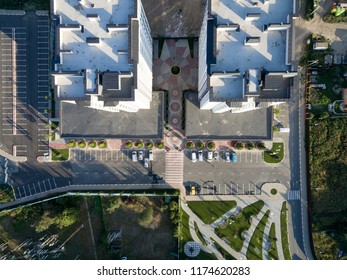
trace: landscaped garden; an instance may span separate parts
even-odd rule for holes
[[[69,158],[69,149],[52,149],[52,160],[55,161],[67,161]]]
[[[200,252],[197,257],[193,258],[190,258],[184,254],[184,245],[189,241],[193,241],[192,237],[190,233],[189,224],[189,217],[187,213],[182,210],[181,211],[182,215],[181,220],[181,231],[180,242],[179,251],[180,259],[186,260],[189,259],[211,260],[215,260],[217,259],[215,255],[207,253],[202,250],[200,250]]]
[[[268,209],[262,218],[259,222],[250,240],[246,255],[248,260],[262,260],[263,258],[262,250],[263,248],[263,239],[265,227],[270,213],[270,209],[269,211]]]
[[[216,220],[221,217],[227,212],[236,207],[236,205],[237,205],[235,201],[189,201],[188,204],[192,211],[201,219],[203,223],[207,224],[211,224],[212,223]]]
[[[282,161],[284,156],[284,143],[276,142],[274,142],[271,150],[268,150],[264,152],[264,161],[267,163],[278,163]]]
[[[287,215],[287,211],[286,202],[283,202],[283,204],[281,210],[281,215],[280,219],[281,225],[281,233],[282,245],[284,257],[286,260],[290,260],[291,258],[291,256],[289,246],[288,233],[288,229],[287,222],[288,224]]]
[[[268,259],[273,260],[277,260],[279,259],[278,255],[277,246],[277,241],[276,234],[275,223],[272,223],[270,228],[269,237],[269,241],[271,245],[268,251]]]
[[[243,233],[249,229],[252,221],[252,217],[258,215],[264,205],[263,201],[259,200],[259,201],[247,206],[240,211],[240,213],[227,219],[226,224],[219,226],[215,229],[215,233],[221,238],[226,239],[230,247],[239,252],[242,248],[244,240]]]

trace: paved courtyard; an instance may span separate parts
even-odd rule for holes
[[[164,41],[160,58],[155,58],[153,62],[153,87],[158,90],[163,89],[168,91],[168,122],[170,127],[175,129],[182,130],[183,96],[183,92],[188,89],[195,90],[197,89],[197,77],[198,73],[197,64],[197,54],[191,53],[188,40],[184,39],[174,40],[176,39],[169,39]],[[178,74],[173,74],[172,70],[173,65],[177,67]]]

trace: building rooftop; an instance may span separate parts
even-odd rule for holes
[[[121,111],[116,114],[102,110],[87,107],[86,101],[77,101],[76,104],[69,102],[61,102],[60,114],[61,116],[61,131],[62,137],[75,137],[98,138],[162,138],[162,126],[163,110],[162,93],[153,93],[153,96],[150,109],[140,110],[136,113],[132,112],[125,112]]]
[[[128,28],[123,26],[128,24],[129,18],[134,12],[134,1],[108,0],[91,1],[87,0],[70,0],[68,1],[55,1],[55,9],[54,13],[59,15],[61,19],[59,31],[60,51],[64,51],[62,65],[56,70],[69,71],[83,69],[97,69],[100,71],[114,70],[125,71],[131,71],[133,67],[128,63]],[[112,32],[107,26],[112,23]],[[113,28],[118,26],[119,28]]]
[[[267,87],[259,78],[258,73],[263,72],[269,73],[274,72],[284,72],[291,71],[292,67],[289,63],[288,58],[288,50],[290,45],[288,31],[292,25],[289,24],[294,6],[292,1],[279,1],[273,0],[252,2],[247,0],[230,1],[224,0],[211,0],[211,15],[216,18],[215,43],[215,49],[216,63],[210,64],[210,86],[213,87],[213,100],[218,97],[231,100],[243,98],[245,93],[244,77],[246,73],[248,78],[247,89],[247,94],[252,95],[257,95],[264,90],[264,85],[267,91],[262,93],[260,97],[269,98],[289,98],[288,87],[289,80],[282,77],[267,76]],[[217,72],[219,73],[226,72],[240,72],[239,78],[220,78],[216,79],[213,75]],[[279,88],[276,90],[272,88],[275,84]]]

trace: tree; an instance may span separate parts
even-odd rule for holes
[[[196,147],[199,149],[203,149],[204,148],[204,144],[201,140],[197,142]]]
[[[153,208],[149,207],[142,212],[138,220],[139,224],[142,226],[148,226],[153,220]]]
[[[63,210],[63,212],[59,213],[54,220],[54,224],[60,229],[62,229],[69,226],[73,224],[77,221],[79,215],[78,214],[77,210],[73,208],[71,208]]]
[[[44,231],[48,229],[53,223],[54,225],[54,218],[50,217],[49,212],[47,211],[45,211],[35,228],[35,231],[39,233]]]
[[[235,145],[235,148],[239,150],[243,149],[244,148],[244,144],[242,142],[238,141]]]
[[[125,144],[125,148],[127,149],[131,149],[133,146],[133,142],[130,140],[128,140]]]
[[[208,149],[213,150],[215,149],[215,143],[213,141],[209,141],[207,145]]]
[[[186,148],[191,149],[195,147],[193,146],[195,146],[193,141],[190,141],[186,142]]]
[[[107,206],[106,211],[110,214],[111,214],[117,209],[120,207],[120,198],[118,197],[114,199],[109,199],[109,202]]]

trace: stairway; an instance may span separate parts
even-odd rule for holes
[[[184,160],[184,153],[182,152],[174,151],[170,151],[166,153],[165,158],[165,180],[167,184],[181,185],[183,184]]]

